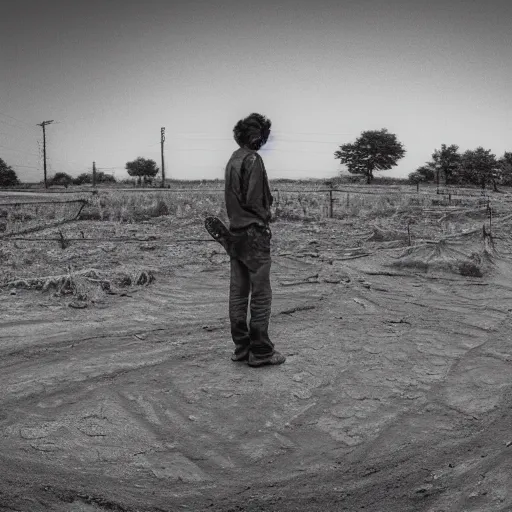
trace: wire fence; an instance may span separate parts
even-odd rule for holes
[[[78,199],[66,201],[41,201],[0,203],[0,239],[39,231],[45,229],[55,227],[77,220],[88,201],[84,199]]]
[[[456,189],[432,189],[413,192],[400,187],[388,186],[377,189],[359,185],[352,187],[348,186],[336,187],[328,181],[327,186],[314,189],[310,186],[304,189],[283,187],[272,189],[275,211],[278,216],[292,220],[299,220],[302,214],[304,219],[312,210],[316,211],[316,215],[321,218],[348,215],[357,215],[359,211],[375,210],[377,216],[381,210],[383,215],[392,208],[401,208],[412,209],[437,222],[445,214],[481,212],[486,211],[491,226],[493,211],[490,197],[487,193]],[[136,243],[153,241],[155,238],[88,238],[84,237],[66,238],[62,235],[45,238],[20,236],[50,228],[54,228],[80,219],[83,210],[87,205],[97,210],[108,209],[110,201],[120,203],[119,209],[127,208],[126,203],[134,207],[142,207],[138,202],[135,206],[128,200],[123,203],[123,193],[134,189],[105,188],[91,191],[94,195],[88,199],[19,201],[0,203],[0,239],[17,241],[36,242],[50,241],[59,242],[63,247],[67,242],[90,243],[104,241],[116,243]],[[223,186],[216,188],[209,187],[164,189],[148,188],[137,191],[147,193],[139,200],[157,204],[163,193],[183,193],[182,201],[187,202],[194,198],[194,194],[216,194],[225,192]],[[200,238],[174,239],[175,243],[187,242],[212,242],[212,239]],[[104,220],[116,220],[111,216],[101,214],[97,217],[82,215],[83,219]],[[217,198],[208,204],[221,204]],[[80,190],[77,195],[88,191]]]

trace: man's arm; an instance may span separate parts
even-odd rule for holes
[[[265,181],[267,180],[265,170],[260,156],[256,154],[252,154],[244,160],[246,187],[246,202],[243,206],[246,210],[250,211],[259,217],[266,225],[270,220],[271,215],[270,208],[270,204],[266,204],[265,193],[266,186]]]

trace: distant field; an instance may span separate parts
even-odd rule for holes
[[[124,222],[136,222],[167,215],[171,215],[180,218],[199,219],[209,215],[215,215],[226,221],[223,192],[224,183],[220,180],[204,181],[177,181],[169,183],[169,188],[135,188],[120,184],[113,186],[99,186],[94,194],[91,186],[74,186],[66,188],[11,190],[0,190],[0,233],[19,233],[42,226],[73,220],[80,214],[79,219]],[[369,185],[345,183],[334,183],[331,208],[329,186],[327,180],[275,180],[270,182],[274,201],[272,209],[273,220],[313,221],[328,217],[339,218],[384,219],[409,212],[419,214],[421,209],[437,207],[479,208],[491,204],[497,207],[508,200],[510,193],[495,193],[473,188],[443,188],[438,196],[436,185],[422,186],[418,192],[415,186],[401,184],[387,185]],[[84,207],[79,200],[88,201]]]

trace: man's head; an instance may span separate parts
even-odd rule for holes
[[[270,134],[271,121],[261,114],[253,113],[241,120],[236,124],[233,130],[234,138],[239,146],[258,151],[267,141]]]

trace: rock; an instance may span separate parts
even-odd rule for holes
[[[16,289],[11,289],[10,291],[10,295],[17,295],[17,293]]]
[[[415,494],[419,494],[428,495],[431,490],[433,489],[433,485],[431,484],[426,484],[422,486],[415,489]]]

